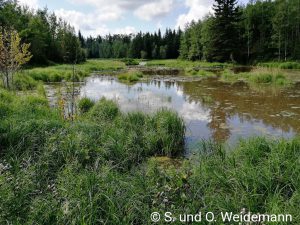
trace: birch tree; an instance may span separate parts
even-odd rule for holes
[[[12,87],[14,74],[20,69],[22,65],[26,64],[30,60],[32,56],[29,50],[30,44],[21,43],[21,39],[19,35],[16,30],[2,28],[0,27],[1,31],[0,36],[0,74],[5,88],[9,89]]]

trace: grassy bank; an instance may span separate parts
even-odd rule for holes
[[[225,211],[238,213],[242,210],[258,213],[292,214],[294,220],[290,224],[298,224],[299,219],[300,185],[300,139],[271,141],[260,138],[243,141],[234,149],[226,150],[220,145],[204,142],[199,147],[200,153],[188,159],[157,158],[153,156],[179,156],[183,153],[184,127],[182,120],[173,112],[162,110],[152,115],[137,113],[123,114],[114,102],[103,99],[95,103],[85,99],[80,102],[81,113],[73,123],[63,120],[60,112],[49,108],[47,100],[41,94],[33,96],[29,94],[16,97],[14,93],[0,89],[0,141],[1,145],[0,170],[0,224],[151,224],[150,215],[153,211],[163,213],[170,210],[175,217],[183,213],[214,212],[217,220],[214,224],[220,224],[220,213]]]
[[[290,61],[292,62],[272,62],[258,63],[257,66],[271,68],[288,69],[300,69],[300,62]]]
[[[64,65],[58,65],[46,67],[36,68],[24,70],[21,75],[29,76],[30,77],[37,81],[50,82],[61,82],[63,79],[68,81],[72,80],[73,73],[72,72],[72,65],[62,64]],[[119,60],[89,60],[82,64],[78,64],[75,68],[76,70],[75,81],[80,81],[91,74],[93,72],[102,71],[111,71],[111,72],[125,68],[125,63]]]
[[[285,87],[290,86],[293,84],[293,80],[289,78],[289,76],[284,73],[280,70],[271,70],[267,69],[257,68],[250,72],[245,72],[236,74],[231,70],[225,70],[221,73],[221,77],[220,79],[225,82],[236,83],[234,82],[243,81],[247,83],[248,83],[253,86],[261,85],[264,86]]]
[[[147,61],[147,66],[163,66],[167,67],[184,69],[189,68],[209,68],[213,67],[222,68],[227,67],[232,65],[233,64],[221,63],[213,63],[201,61],[192,61],[177,59],[168,59],[166,60],[155,60]]]

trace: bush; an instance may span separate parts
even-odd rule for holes
[[[78,107],[81,113],[87,113],[95,104],[95,102],[88,98],[83,98],[81,99],[80,99],[78,103]]]

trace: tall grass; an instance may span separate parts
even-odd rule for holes
[[[141,72],[137,71],[128,71],[127,73],[123,73],[118,75],[118,79],[122,82],[131,83],[139,81],[142,77],[143,79],[143,74]]]
[[[184,69],[191,68],[207,68],[212,67],[225,68],[229,66],[232,66],[232,64],[224,63],[213,63],[202,61],[193,61],[177,59],[169,59],[165,60],[154,60],[148,61],[146,65],[149,66],[164,66],[168,67]]]
[[[292,61],[290,62],[273,62],[259,63],[258,66],[271,68],[288,69],[300,69],[300,63],[298,62]]]
[[[258,85],[262,84],[264,85],[283,86],[287,86],[292,85],[293,81],[289,79],[289,77],[285,75],[281,72],[276,70],[274,70],[257,69],[250,72],[241,73],[235,74],[233,71],[229,70],[224,70],[221,74],[221,79],[222,81],[229,82],[244,81],[253,85],[254,84]]]
[[[46,82],[60,82],[64,80],[68,81],[73,80],[72,69],[72,65],[61,64],[63,65],[57,65],[46,67],[36,68],[24,70],[22,73],[33,78],[35,80]],[[123,69],[125,67],[125,63],[120,61],[114,60],[89,60],[82,64],[76,65],[75,81],[81,81],[93,72],[106,71],[108,70],[111,71]]]
[[[182,120],[176,113],[163,109],[150,116],[140,112],[130,113],[122,113],[114,102],[103,99],[96,103],[72,123],[63,120],[57,111],[49,108],[47,100],[42,94],[18,96],[0,88],[0,224],[151,224],[150,213],[171,211],[176,216],[183,213],[214,212],[217,220],[214,224],[222,224],[218,215],[223,211],[238,213],[243,209],[254,213],[283,214],[287,213],[293,215],[293,221],[287,224],[297,224],[300,219],[299,212],[300,192],[300,139],[271,141],[261,138],[241,141],[239,145],[233,149],[226,149],[222,146],[212,143],[203,143],[199,149],[199,153],[188,159],[175,158],[176,163],[164,164],[154,156],[180,156],[183,152],[185,127]]]

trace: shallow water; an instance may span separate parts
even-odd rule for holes
[[[201,139],[211,139],[220,142],[225,142],[233,146],[241,138],[264,135],[273,138],[277,138],[281,137],[288,138],[292,137],[300,133],[300,90],[291,89],[287,90],[258,92],[250,89],[245,85],[232,85],[223,83],[215,79],[193,81],[185,80],[167,76],[161,77],[147,81],[139,82],[133,85],[129,85],[121,83],[114,77],[101,76],[89,77],[85,84],[81,88],[81,95],[97,100],[103,97],[114,100],[118,103],[121,109],[126,112],[133,111],[153,112],[163,107],[175,110],[184,118],[187,127],[186,140],[187,151],[191,151]]]

